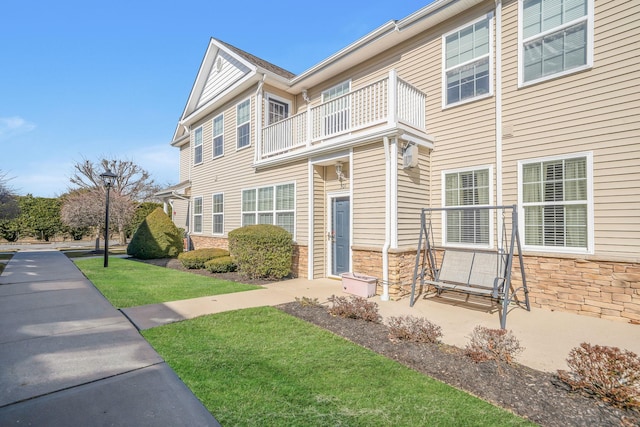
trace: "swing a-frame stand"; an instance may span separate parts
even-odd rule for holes
[[[516,295],[522,291],[525,308],[530,312],[530,307],[519,234],[518,229],[517,206],[511,206],[475,206],[448,208],[423,208],[421,214],[421,226],[412,285],[410,307],[414,306],[417,286],[425,290],[425,285],[435,289],[439,296],[445,291],[453,291],[471,295],[486,297],[501,304],[500,327],[505,330],[509,306],[512,302],[523,303]],[[489,212],[483,216],[488,218],[497,213],[497,220],[501,222],[501,243],[496,250],[483,249],[435,248],[431,215],[436,211],[442,211],[443,218],[450,212],[467,216],[478,215],[485,210]],[[521,286],[515,290],[512,285],[511,276],[513,265],[513,259],[516,247],[521,276]],[[505,214],[511,211],[511,230],[509,237],[506,231]],[[437,251],[443,252],[438,263]]]

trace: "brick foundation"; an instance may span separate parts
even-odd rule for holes
[[[640,264],[636,263],[560,258],[544,256],[525,256],[524,260],[530,303],[534,307],[556,310],[606,319],[640,324]],[[390,250],[389,255],[389,275],[390,295],[394,300],[406,296],[410,291],[413,275],[416,251]],[[352,251],[353,272],[378,277],[377,294],[382,294],[382,250],[374,248],[354,247]],[[518,258],[514,256],[514,267],[512,271],[512,283],[515,289],[522,284]]]
[[[295,245],[294,244],[292,260],[292,277],[307,278],[308,250],[307,246]],[[210,248],[217,248],[228,249],[228,238],[222,238],[209,236],[191,235],[191,238],[193,249]]]

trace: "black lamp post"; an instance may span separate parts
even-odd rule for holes
[[[110,189],[113,185],[117,175],[112,172],[108,167],[107,170],[102,174],[100,176],[106,189],[106,198],[105,221],[105,231],[104,238],[105,242],[104,255],[104,268],[108,267],[108,251],[109,229],[109,197]]]

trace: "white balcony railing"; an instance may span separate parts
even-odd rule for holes
[[[314,107],[306,111],[263,128],[259,148],[258,159],[261,160],[317,144],[337,136],[379,126],[388,125],[394,126],[401,123],[426,133],[425,120],[425,105],[426,95],[406,82],[398,78],[394,70],[387,77],[362,88]]]

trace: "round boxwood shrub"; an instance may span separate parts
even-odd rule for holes
[[[205,269],[205,263],[210,260],[221,257],[229,257],[229,251],[218,248],[202,248],[186,252],[181,253],[178,257],[179,260],[184,267],[190,269]]]
[[[138,227],[127,248],[127,254],[140,259],[171,258],[178,256],[183,251],[183,233],[171,220],[159,206],[147,216]]]
[[[236,270],[236,265],[231,256],[225,256],[212,259],[206,262],[205,263],[205,269],[212,273],[221,273],[232,272]]]
[[[229,232],[229,250],[236,263],[238,271],[241,275],[250,278],[280,279],[291,274],[293,243],[291,234],[283,228],[272,225],[262,224],[242,227]]]

